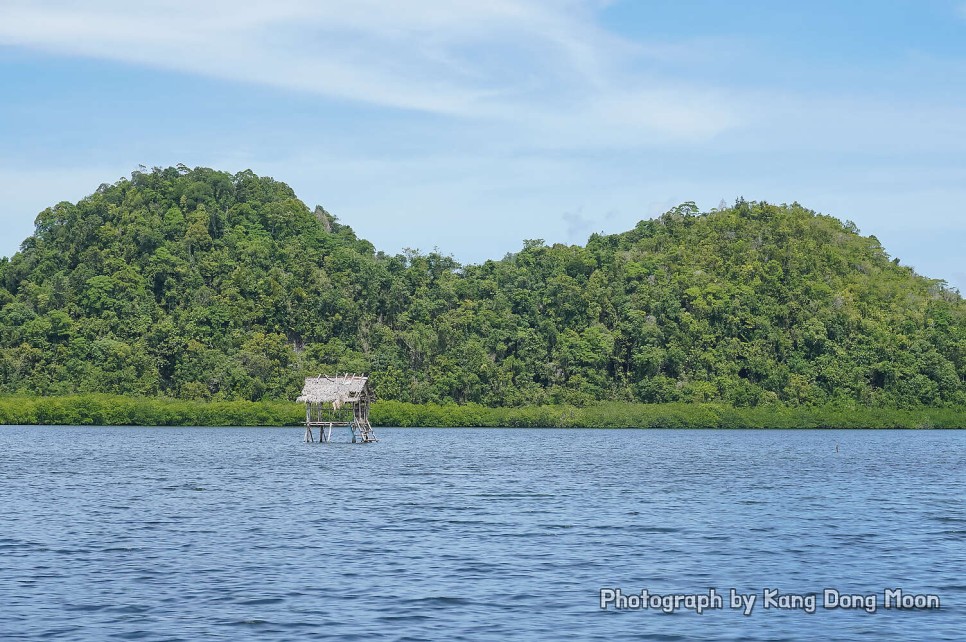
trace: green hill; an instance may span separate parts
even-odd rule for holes
[[[197,399],[292,399],[304,375],[322,372],[372,372],[379,397],[414,402],[473,402],[495,406],[623,400],[644,402],[719,401],[744,407],[781,401],[792,406],[844,402],[886,407],[966,406],[966,305],[957,293],[892,261],[874,237],[860,236],[854,226],[800,207],[740,201],[732,208],[700,214],[688,203],[619,235],[593,235],[583,247],[525,241],[521,250],[502,259],[464,267],[440,253],[390,256],[376,250],[320,207],[310,211],[285,184],[247,172],[233,174],[181,166],[134,174],[76,203],[61,203],[42,212],[18,254],[0,263],[0,393],[57,395],[88,392]]]

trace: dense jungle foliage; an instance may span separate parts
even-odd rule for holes
[[[966,305],[957,293],[891,260],[875,238],[860,236],[854,226],[794,205],[739,201],[733,207],[699,214],[690,202],[619,235],[593,235],[583,247],[530,241],[502,260],[462,266],[449,256],[408,251],[392,256],[379,252],[322,208],[308,209],[286,184],[245,171],[237,174],[181,167],[136,172],[74,204],[63,202],[42,212],[17,255],[0,261],[0,393],[26,395],[106,394],[174,397],[186,400],[278,400],[295,398],[306,374],[371,371],[379,398],[414,403],[473,403],[494,407],[627,401],[648,403],[717,402],[735,406],[831,404],[878,407],[966,406]]]

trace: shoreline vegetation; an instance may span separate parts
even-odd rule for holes
[[[722,428],[786,429],[790,428],[947,429],[966,428],[966,408],[937,408],[899,409],[839,406],[774,406],[740,407],[711,403],[675,403],[649,404],[605,402],[582,407],[562,405],[491,408],[475,404],[417,404],[395,401],[381,401],[373,405],[371,417],[374,426],[384,427],[659,428],[703,429]],[[119,425],[142,426],[298,426],[304,420],[304,405],[287,401],[200,401],[93,394],[63,396],[0,396],[0,425]]]

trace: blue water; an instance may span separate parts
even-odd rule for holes
[[[281,640],[303,639],[492,640],[666,640],[963,639],[966,634],[966,431],[669,431],[382,429],[378,445],[303,444],[301,428],[187,428],[5,427],[0,429],[0,639]],[[620,587],[624,593],[725,593],[725,608],[703,612],[599,609],[601,587]],[[818,611],[763,609],[761,593],[766,587],[797,594],[820,593]],[[893,588],[941,597],[939,610],[883,610],[882,591]],[[878,612],[820,608],[824,588],[878,597]],[[758,605],[748,617],[726,603],[728,589],[757,594]]]

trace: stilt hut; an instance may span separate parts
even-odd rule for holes
[[[369,421],[369,408],[375,397],[367,376],[347,374],[331,377],[322,375],[306,378],[302,392],[296,402],[306,403],[305,436],[306,442],[314,442],[313,427],[319,427],[319,442],[329,442],[334,427],[348,426],[352,433],[352,442],[368,443],[377,441]]]

